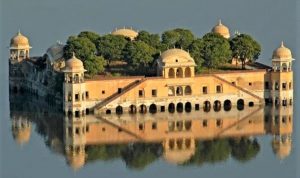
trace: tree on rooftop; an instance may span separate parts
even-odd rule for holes
[[[242,68],[245,69],[245,64],[247,60],[250,62],[252,62],[258,59],[259,56],[261,51],[261,47],[259,43],[253,39],[250,35],[244,34],[238,34],[240,35],[236,35],[233,39],[230,40],[230,44],[232,52],[232,57],[237,59],[242,62]]]
[[[82,37],[70,36],[68,39],[66,44],[64,48],[64,58],[67,59],[71,58],[72,57],[72,53],[75,52],[76,56],[83,61],[92,55],[95,55],[96,51],[96,47],[94,43],[89,40],[88,38]]]
[[[193,34],[190,30],[178,28],[176,29],[165,31],[162,35],[162,43],[166,45],[168,46],[166,47],[172,48],[174,47],[179,48],[188,49],[189,45],[193,42],[195,38]]]
[[[79,33],[78,37],[83,37],[87,38],[93,42],[95,45],[97,41],[100,36],[100,35],[94,32],[88,31],[83,31]]]
[[[197,38],[199,39],[194,40],[190,46],[189,45],[189,50],[191,55],[195,61],[197,65],[196,67],[196,71],[199,72],[201,70],[204,60],[202,56],[201,55],[201,50],[204,46],[204,44],[202,40],[203,39]]]
[[[123,53],[122,53],[128,41],[128,40],[125,39],[125,37],[118,35],[113,35],[109,34],[104,36],[103,36],[98,39],[97,42],[96,47],[97,45],[98,55],[104,56],[103,57],[107,60],[108,64],[108,65],[114,60],[119,60],[124,58]]]
[[[157,49],[160,47],[160,36],[157,34],[150,34],[149,32],[145,31],[140,31],[137,36],[136,41],[142,41],[149,45],[150,46]]]
[[[90,56],[85,60],[84,61],[84,66],[87,71],[86,73],[91,77],[92,77],[97,74],[103,72],[104,72],[105,68],[104,66],[106,65],[106,61],[102,56],[98,56],[92,55],[94,56]]]
[[[210,69],[212,68],[216,68],[223,64],[224,64],[231,60],[232,54],[229,41],[221,36],[221,35],[214,33],[209,33],[205,35],[204,35],[201,41],[200,41],[196,42],[198,43],[197,45],[200,49],[200,55],[198,54],[199,55],[201,59],[197,59],[201,61],[202,58],[203,62],[203,65]],[[203,44],[201,46],[201,42],[202,41]]]
[[[138,72],[143,72],[145,73],[150,67],[154,60],[154,56],[156,52],[155,48],[152,47],[142,41],[134,41],[132,42],[127,44],[124,50],[124,55],[125,59],[130,67],[134,70]]]

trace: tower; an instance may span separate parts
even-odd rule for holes
[[[75,116],[72,118],[79,119],[85,115],[85,111],[86,107],[85,103],[86,97],[86,93],[84,77],[84,72],[86,71],[83,66],[83,62],[75,57],[75,56],[74,52],[72,58],[67,61],[66,63],[66,67],[62,70],[64,74],[64,78],[65,78],[63,85],[63,97],[64,95],[63,104],[63,109],[66,115],[71,116]]]
[[[28,59],[30,55],[30,50],[32,47],[30,46],[28,38],[26,36],[22,35],[20,31],[11,39],[10,45],[10,49],[9,47],[10,53],[10,61],[12,64],[20,62],[25,59]]]
[[[282,42],[280,47],[274,50],[272,58],[272,62],[271,81],[271,89],[270,98],[273,103],[273,105],[277,106],[281,105],[283,106],[292,105],[293,99],[293,81],[292,60],[293,62],[292,54],[290,49],[286,48]]]

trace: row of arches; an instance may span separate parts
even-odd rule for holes
[[[191,86],[187,85],[189,86],[180,86],[174,87],[176,86],[170,86],[168,89],[168,95],[171,96],[177,96],[190,95],[192,94],[192,90]]]
[[[191,102],[187,102],[183,103],[184,102],[180,102],[176,104],[174,103],[169,103],[167,107],[167,108],[164,107],[166,106],[160,106],[160,107],[155,104],[154,103],[149,106],[149,108],[144,104],[139,105],[141,106],[131,105],[129,106],[128,111],[131,114],[139,113],[143,113],[144,114],[148,112],[153,114],[158,112],[160,108],[161,113],[162,112],[166,112],[164,111],[167,109],[169,113],[174,113],[175,111],[179,113],[186,112],[191,112],[193,108],[192,104]],[[203,105],[203,109],[206,113],[207,112],[211,111],[212,109],[216,112],[217,112],[221,111],[222,107],[225,111],[230,111],[232,108],[232,104],[231,100],[225,100],[222,105],[222,101],[216,100],[212,103],[209,101],[204,101]],[[238,110],[243,110],[245,105],[245,103],[243,99],[239,99],[238,101],[237,99],[236,105]],[[120,105],[116,107],[116,114],[123,114],[124,111],[122,105],[121,107]],[[200,110],[200,106],[199,104],[195,104],[195,110]],[[253,107],[254,105],[254,101],[253,103],[252,101],[248,103],[249,107]],[[107,109],[109,110],[106,110],[106,114],[111,114],[111,110]]]
[[[189,67],[182,68],[180,67],[178,68],[170,68],[168,72],[169,79],[170,78],[180,78],[187,77],[191,77],[191,68]]]

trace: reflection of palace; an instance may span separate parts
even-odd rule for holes
[[[90,159],[89,151],[91,147],[97,147],[97,145],[121,145],[133,143],[142,143],[151,144],[155,143],[162,146],[163,150],[162,156],[167,162],[175,164],[182,164],[187,162],[192,159],[199,148],[198,141],[203,141],[227,138],[246,138],[250,139],[254,136],[269,134],[273,136],[272,146],[275,154],[281,159],[287,157],[291,151],[291,137],[293,125],[292,123],[293,113],[292,107],[266,108],[254,107],[250,107],[242,111],[237,110],[213,112],[194,112],[187,114],[165,114],[161,113],[144,115],[140,114],[136,115],[131,114],[119,116],[118,115],[100,116],[96,118],[93,116],[87,116],[80,118],[65,117],[64,136],[64,140],[67,158],[72,167],[77,169],[85,164],[85,161]]]

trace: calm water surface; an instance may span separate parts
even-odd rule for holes
[[[190,0],[184,1],[175,0],[171,2],[166,0],[140,1],[133,0],[121,1],[114,0],[106,1],[91,0],[87,2],[80,0],[69,1],[63,0],[42,1],[38,0],[0,0],[0,58],[0,111],[1,115],[0,176],[5,178],[24,177],[130,177],[239,177],[284,177],[291,178],[300,177],[298,170],[299,164],[299,96],[298,92],[299,84],[298,39],[299,19],[296,0],[285,1],[277,0],[256,0],[252,1],[234,0],[225,1],[207,0],[199,2]],[[145,118],[131,118],[125,115],[120,118],[111,116],[114,123],[107,123],[105,118],[89,116],[85,119],[90,123],[88,131],[85,129],[86,138],[90,143],[84,145],[84,158],[67,155],[65,151],[71,137],[68,133],[68,118],[64,118],[56,109],[39,98],[21,96],[9,97],[8,86],[8,50],[9,40],[19,29],[28,36],[33,47],[31,55],[42,55],[48,47],[58,40],[64,42],[69,35],[78,33],[84,30],[92,30],[103,34],[112,31],[115,27],[132,26],[139,30],[145,30],[158,33],[171,28],[182,27],[191,29],[196,35],[201,36],[210,30],[220,17],[232,32],[236,30],[251,34],[261,43],[263,50],[260,61],[269,64],[273,49],[277,47],[282,39],[291,50],[296,60],[293,67],[294,71],[294,108],[282,109],[279,115],[277,110],[266,108],[246,108],[242,111],[232,110],[217,118],[213,116],[213,111],[207,114],[202,112],[179,115],[149,115]],[[270,124],[269,120],[277,115],[281,118],[286,118],[285,134],[284,141],[291,135],[290,152],[286,150],[286,157],[280,156],[277,152],[281,147],[273,141],[276,123]],[[196,133],[191,133],[188,128],[191,120],[193,127],[201,127],[205,119],[209,120],[208,127],[218,119],[222,119],[224,126],[215,132],[220,132],[218,138],[213,138],[201,128]],[[141,122],[146,121],[145,129],[152,129],[152,123],[155,117],[157,121],[157,129],[165,129],[169,135],[179,133],[176,139],[167,135],[160,135],[150,134],[153,138],[135,134],[139,132]],[[105,134],[119,132],[131,135],[124,138],[111,136],[110,141]],[[93,142],[89,140],[88,135],[95,133],[99,134]],[[177,145],[176,149],[172,149],[173,142]],[[185,127],[187,131],[180,131],[181,127]],[[231,124],[230,129],[224,129]],[[290,132],[289,127],[294,128]]]

